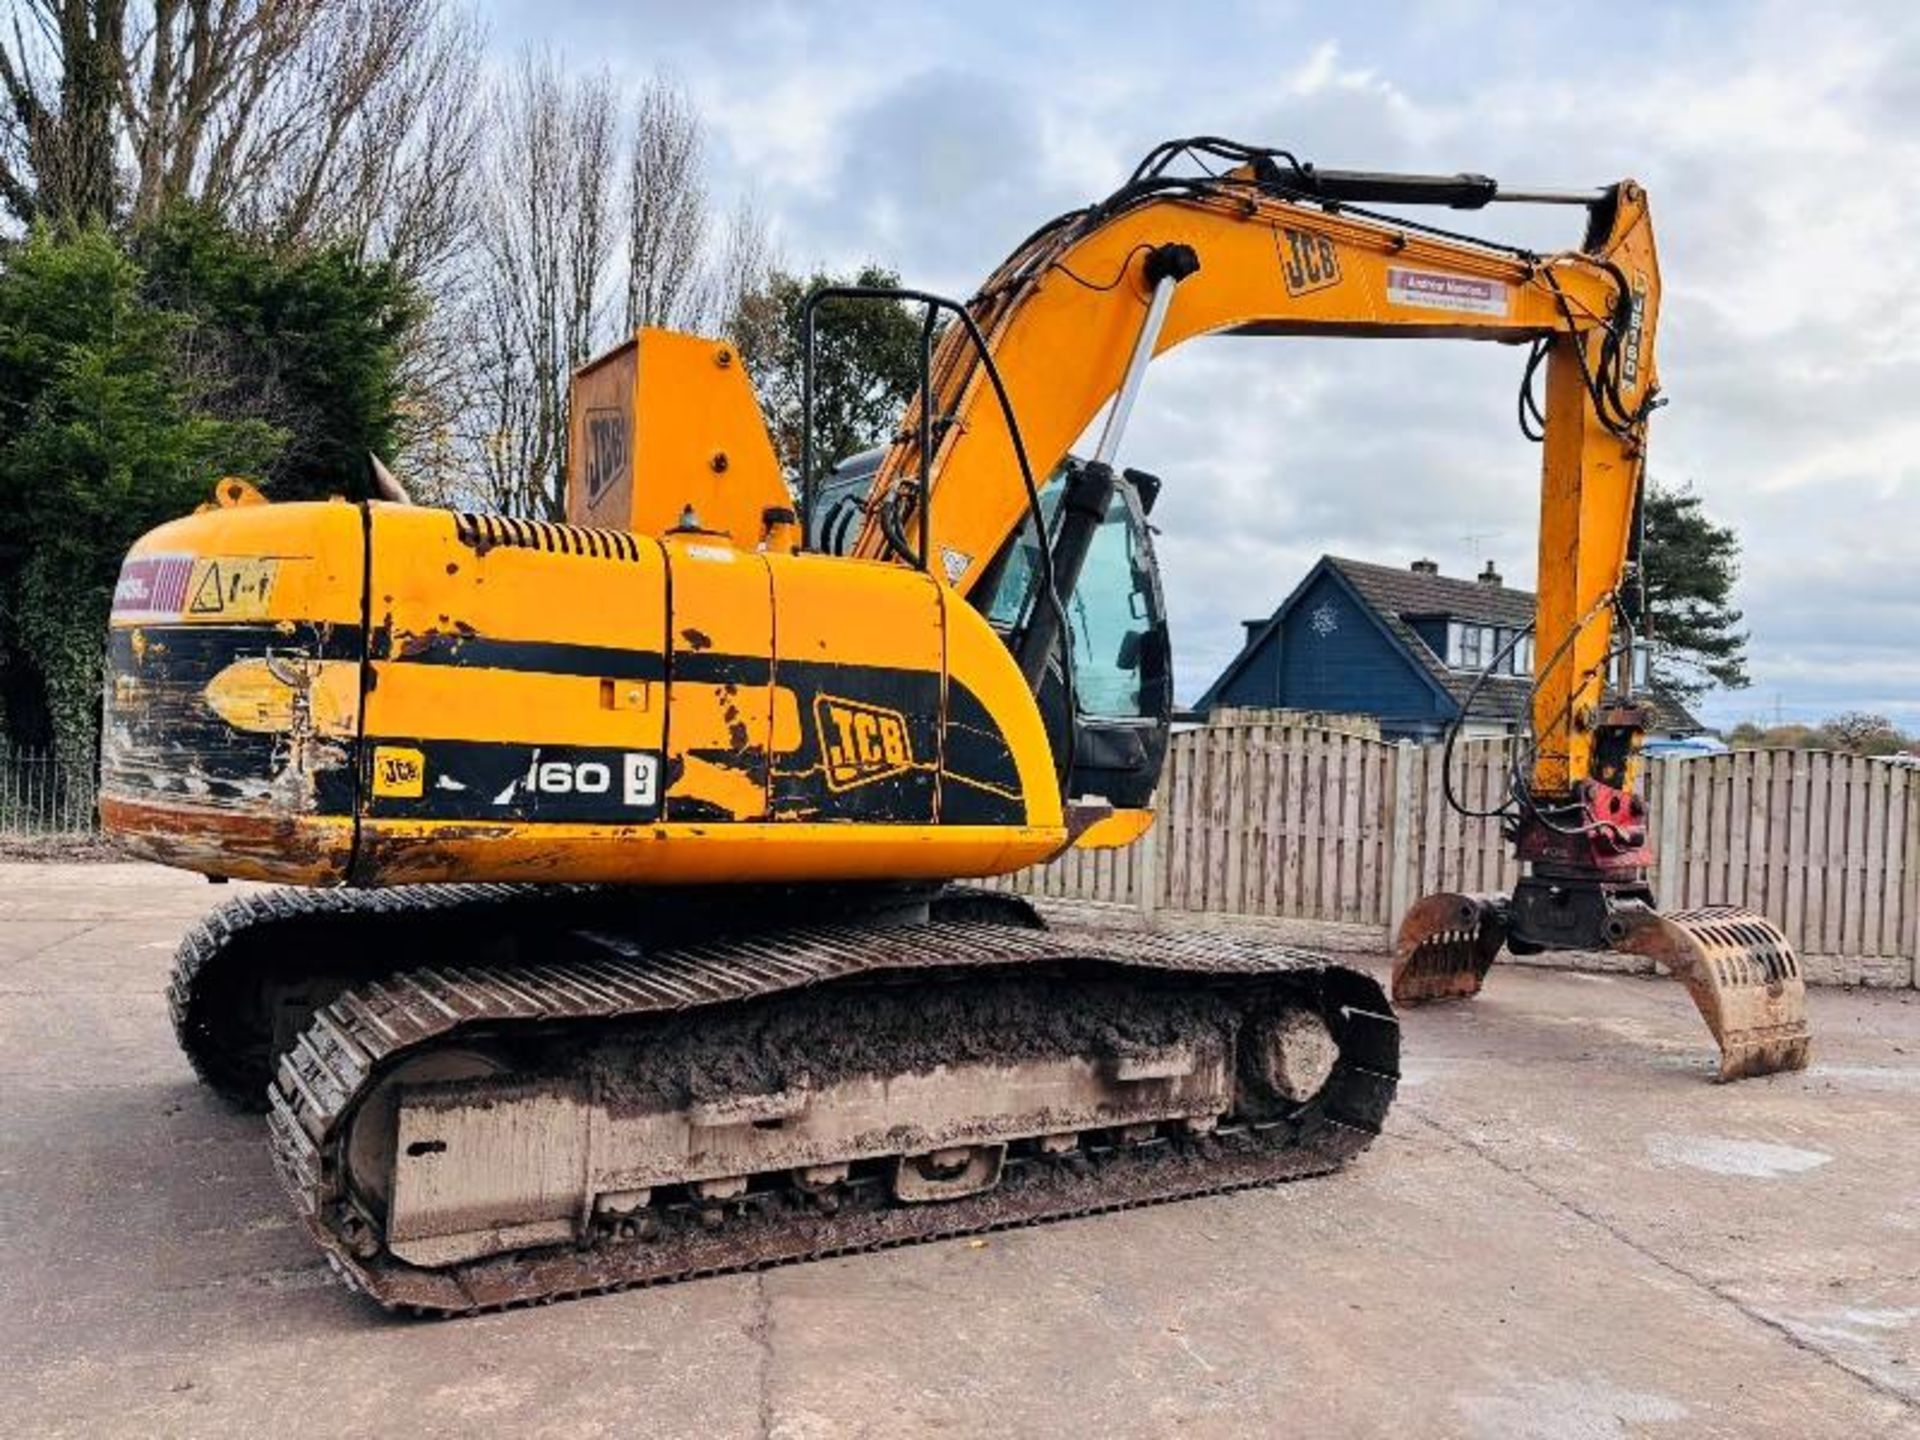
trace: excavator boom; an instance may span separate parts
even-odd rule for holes
[[[1368,176],[1365,184],[1248,162],[1220,179],[1135,187],[1044,228],[991,275],[968,307],[1015,406],[1020,437],[1034,474],[1049,474],[1124,384],[1156,287],[1148,278],[1154,255],[1182,247],[1197,261],[1178,283],[1151,350],[1156,355],[1201,335],[1464,339],[1543,347],[1548,389],[1541,508],[1539,634],[1574,635],[1567,663],[1542,674],[1534,698],[1535,790],[1553,794],[1590,769],[1592,737],[1571,718],[1597,704],[1612,635],[1610,600],[1624,580],[1644,454],[1644,419],[1659,385],[1653,352],[1660,296],[1658,263],[1644,189],[1629,180],[1590,195],[1587,245],[1549,257],[1351,210],[1347,194],[1443,205],[1499,192],[1496,184],[1471,178]],[[934,357],[930,547],[941,574],[961,593],[973,592],[1028,513],[1006,411],[997,402],[982,353],[962,328],[950,328]],[[916,401],[876,476],[856,554],[895,559],[881,522],[896,491],[916,486],[923,407]],[[894,517],[911,530],[919,500],[911,496]]]

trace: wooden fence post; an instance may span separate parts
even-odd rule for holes
[[[1904,921],[1907,941],[1904,952],[1910,964],[1908,985],[1920,987],[1920,784],[1909,783],[1907,790],[1906,840],[1903,851],[1904,875],[1899,878],[1905,889]]]
[[[1676,767],[1686,762],[1678,759],[1655,759],[1647,766],[1654,783],[1658,820],[1655,848],[1655,872],[1658,878],[1656,893],[1660,903],[1667,908],[1678,908],[1682,903],[1685,858],[1681,849],[1681,800],[1682,778]]]
[[[1134,858],[1136,906],[1143,919],[1150,922],[1158,906],[1159,870],[1159,836],[1165,824],[1165,817],[1161,814],[1147,829],[1137,843]]]
[[[1413,777],[1414,743],[1403,737],[1393,752],[1394,775],[1387,861],[1389,877],[1387,928],[1393,931],[1412,903],[1418,883],[1418,854],[1413,832],[1415,804]]]

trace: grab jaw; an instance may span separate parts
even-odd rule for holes
[[[1488,970],[1507,939],[1506,898],[1494,895],[1442,892],[1424,897],[1409,910],[1398,930],[1391,987],[1395,1004],[1412,1004],[1473,998],[1480,990]]]
[[[1685,985],[1721,1050],[1720,1081],[1805,1069],[1809,1059],[1810,1043],[1803,977],[1794,951],[1782,931],[1765,917],[1740,907],[1711,906],[1663,914],[1631,905],[1620,910],[1627,930],[1613,948],[1649,957]]]

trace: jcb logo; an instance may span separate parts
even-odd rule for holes
[[[850,701],[822,696],[815,699],[815,712],[826,778],[831,790],[844,790],[896,774],[910,768],[914,763],[906,720],[899,712]]]
[[[594,409],[585,416],[586,436],[586,493],[589,504],[597,501],[626,471],[628,462],[627,447],[628,429],[625,415],[619,409]]]
[[[1337,251],[1333,242],[1325,236],[1284,226],[1276,237],[1286,289],[1292,297],[1324,289],[1338,283],[1341,277]]]
[[[374,748],[372,760],[372,787],[374,795],[389,798],[420,798],[424,788],[425,761],[421,750],[409,747],[382,745]]]

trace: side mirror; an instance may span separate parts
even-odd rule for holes
[[[1162,487],[1162,481],[1156,474],[1129,468],[1122,471],[1123,476],[1134,489],[1138,498],[1142,514],[1150,516]]]

